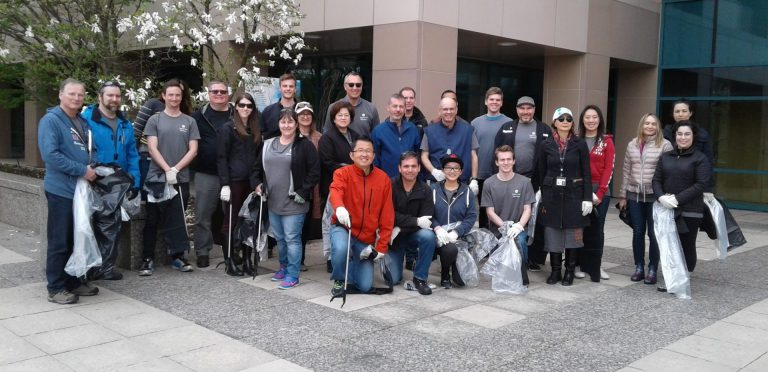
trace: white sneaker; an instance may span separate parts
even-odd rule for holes
[[[600,276],[601,280],[609,280],[610,278],[609,274],[602,269],[600,269]]]
[[[586,274],[582,271],[581,270],[577,270],[574,275],[575,278],[581,279],[585,278]]]

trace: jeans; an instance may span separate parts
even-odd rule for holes
[[[355,237],[351,237],[348,257],[347,252],[347,242],[349,234],[347,229],[341,226],[333,225],[330,230],[331,246],[331,257],[333,269],[331,276],[331,280],[344,280],[347,262],[349,266],[348,282],[355,285],[362,292],[367,292],[373,287],[373,264],[372,260],[360,260],[360,253],[368,244],[358,241]]]
[[[516,239],[518,244],[520,248],[520,252],[522,257],[522,262],[527,262],[528,258],[527,234],[527,232],[525,231],[521,231],[523,232],[520,232]]]
[[[646,228],[650,242],[648,267],[658,269],[659,257],[659,248],[656,239],[653,227],[653,201],[649,201],[645,202],[632,200],[627,200],[628,210],[633,227],[633,246],[634,262],[636,266],[645,266],[645,261],[644,257],[645,249],[645,238]]]
[[[189,250],[189,239],[186,228],[186,221],[184,212],[189,199],[189,183],[179,183],[174,188],[180,193],[170,200],[159,203],[146,203],[146,217],[143,235],[143,249],[142,258],[155,258],[154,252],[156,244],[158,227],[162,227],[161,231],[163,235],[168,248],[168,253],[173,257],[182,257],[185,252]],[[185,205],[183,207],[181,203],[182,196]]]
[[[269,211],[268,213],[271,228],[275,236],[277,242],[278,254],[280,266],[286,268],[287,275],[295,278],[299,278],[300,264],[302,252],[301,239],[301,234],[305,217],[305,214],[289,215],[282,215]]]
[[[387,257],[390,270],[394,284],[398,284],[402,280],[404,256],[409,249],[417,249],[418,255],[413,270],[413,277],[422,280],[427,280],[429,270],[434,253],[436,240],[435,234],[432,230],[424,229],[420,229],[412,233],[400,233],[389,250]]]
[[[47,248],[46,267],[47,289],[50,294],[54,294],[66,289],[71,290],[80,285],[78,279],[66,273],[64,269],[69,258],[73,251],[74,239],[74,228],[73,199],[52,194],[46,191],[45,193],[47,200],[48,213],[47,228]]]
[[[197,256],[203,256],[208,255],[214,243],[212,228],[212,217],[219,205],[220,189],[220,182],[218,176],[197,172],[195,175],[195,206],[194,241],[194,245]]]

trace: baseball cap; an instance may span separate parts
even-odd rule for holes
[[[554,121],[561,116],[565,114],[569,115],[573,118],[573,114],[571,110],[565,107],[558,107],[554,112],[552,119]]]
[[[314,114],[313,108],[309,102],[304,101],[296,104],[295,109],[297,115],[307,110]]]
[[[518,107],[522,105],[530,105],[534,107],[535,107],[535,103],[533,98],[529,96],[523,96],[518,99],[516,106]]]
[[[441,159],[441,164],[443,168],[449,163],[454,162],[454,163],[458,163],[461,168],[463,169],[463,162],[461,158],[455,154],[451,154],[446,156]]]

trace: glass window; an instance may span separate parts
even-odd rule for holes
[[[525,95],[531,96],[538,103],[542,103],[543,91],[543,70],[519,67],[503,64],[481,62],[459,58],[457,66],[456,88],[460,103],[459,108],[459,115],[469,121],[487,112],[484,102],[485,93],[488,88],[492,86],[500,87],[504,94],[503,105],[501,111],[510,118],[517,118],[515,106],[517,99]],[[535,116],[540,119],[542,113],[537,111]]]
[[[682,2],[669,2],[664,4],[663,13],[663,35],[661,55],[661,66],[680,65],[699,65],[711,63],[712,40],[714,19],[714,1],[684,1]]]
[[[662,69],[661,90],[661,95],[665,97],[722,96],[763,96],[768,95],[768,66],[751,66],[747,67],[696,68],[682,69]]]
[[[716,51],[716,58],[715,63],[719,65],[728,64],[763,64],[768,63],[768,24],[765,20],[765,16],[768,12],[768,3],[764,0],[718,0],[718,9]]]

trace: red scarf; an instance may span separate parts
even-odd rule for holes
[[[570,132],[568,136],[565,140],[561,139],[556,129],[553,134],[553,137],[558,145],[560,154],[562,155],[565,150],[566,149],[568,140],[570,140],[571,136]]]

